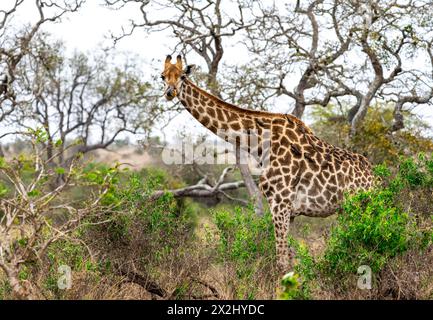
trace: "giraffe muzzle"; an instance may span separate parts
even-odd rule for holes
[[[166,93],[166,98],[169,100],[171,100],[177,96],[177,90],[174,88],[168,88],[167,92]]]

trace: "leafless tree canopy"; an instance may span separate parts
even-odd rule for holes
[[[261,21],[257,28],[250,28],[246,41],[249,49],[255,56],[258,73],[253,74],[262,82],[257,85],[272,94],[283,95],[291,98],[294,102],[293,114],[301,118],[306,106],[344,103],[351,106],[347,119],[351,124],[353,134],[364,118],[369,107],[376,102],[395,105],[395,122],[391,130],[403,129],[402,107],[406,104],[432,103],[433,94],[432,25],[430,17],[433,9],[429,1],[318,1],[297,1],[284,7],[257,5]],[[295,74],[298,80],[293,89],[289,87],[286,80]],[[422,70],[414,64],[421,62],[426,66]],[[267,70],[265,80],[259,76]]]
[[[150,129],[150,125],[161,111],[149,84],[143,81],[143,76],[137,62],[129,57],[123,65],[107,67],[107,62],[114,59],[110,52],[100,51],[89,57],[83,53],[77,53],[72,57],[68,57],[62,44],[51,39],[41,28],[45,24],[57,22],[66,15],[79,11],[85,0],[45,1],[39,0],[28,2],[16,0],[10,8],[1,10],[0,37],[0,119],[2,125],[1,137],[15,132],[37,127],[43,127],[49,137],[47,144],[47,158],[52,158],[53,147],[56,143],[65,147],[72,143],[78,144],[76,150],[83,153],[111,145],[123,133],[146,133]],[[25,6],[29,9],[33,8],[35,15],[32,22],[20,26],[14,23],[15,14]],[[69,156],[63,155],[56,159],[61,162],[68,160]]]
[[[107,66],[107,61],[112,59],[112,55],[102,52],[89,57],[81,53],[76,53],[70,58],[65,57],[62,43],[52,43],[42,37],[37,40],[17,70],[16,88],[20,90],[20,96],[30,97],[27,103],[23,103],[10,118],[11,122],[20,123],[25,127],[42,127],[46,130],[48,138],[47,158],[51,158],[53,146],[58,143],[64,146],[76,143],[78,147],[78,152],[85,153],[96,149],[107,148],[118,138],[121,133],[127,132],[135,134],[148,132],[153,122],[161,110],[157,100],[158,96],[152,95],[150,84],[143,81],[143,77],[133,60],[125,62],[123,66],[115,67]],[[58,159],[62,162],[66,160],[63,155]]]
[[[224,51],[224,41],[240,33],[255,24],[256,20],[248,13],[248,9],[240,2],[224,3],[220,0],[214,1],[175,1],[170,0],[161,2],[151,1],[139,1],[142,15],[142,21],[133,21],[129,29],[115,39],[118,40],[131,34],[136,28],[143,28],[149,32],[156,32],[170,30],[177,39],[176,44],[173,48],[173,52],[188,52],[193,51],[203,59],[207,68],[207,86],[215,95],[220,95],[217,81],[217,77]],[[126,0],[106,0],[107,5],[119,8],[127,4],[137,2]],[[149,14],[150,11],[158,14]]]
[[[22,60],[28,53],[34,38],[44,24],[57,21],[65,15],[69,13],[76,12],[83,4],[85,0],[65,0],[61,1],[43,0],[37,0],[33,1],[35,16],[35,21],[31,24],[18,29],[13,23],[13,17],[17,10],[24,6],[24,0],[14,0],[11,7],[0,10],[0,73],[2,76],[2,84],[0,87],[0,121],[4,120],[7,116],[13,112],[15,106],[19,105],[13,85],[16,79],[16,70]]]

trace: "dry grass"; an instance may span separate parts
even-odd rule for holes
[[[119,277],[113,276],[96,279],[85,272],[75,272],[73,276],[73,284],[71,288],[65,292],[64,299],[77,300],[148,300],[152,298],[151,294],[141,286],[127,281],[124,277]]]

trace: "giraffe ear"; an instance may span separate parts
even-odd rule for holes
[[[164,66],[165,64],[165,68],[168,68],[166,67],[170,66],[172,58],[172,57],[171,55],[167,55],[165,61]]]
[[[194,65],[188,65],[185,70],[184,73],[187,76],[191,75],[194,71],[195,73],[196,66]]]
[[[182,58],[181,55],[178,55],[176,59],[176,65],[179,70],[182,70],[183,68]]]

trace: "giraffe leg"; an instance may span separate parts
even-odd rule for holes
[[[292,206],[288,198],[283,199],[280,195],[276,194],[274,190],[270,190],[266,172],[260,177],[259,186],[267,199],[272,213],[272,217],[274,228],[277,262],[277,266],[280,272],[283,273],[289,271],[293,261],[294,255],[293,251],[289,247],[288,241],[289,227],[294,218],[292,214]]]
[[[292,267],[294,255],[288,244],[289,227],[292,219],[290,215],[290,209],[279,210],[277,207],[273,207],[272,210],[276,246],[277,262],[277,266],[279,271],[283,273],[289,271],[290,267]]]

